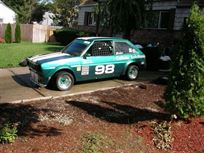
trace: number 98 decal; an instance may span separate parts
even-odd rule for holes
[[[99,65],[95,67],[95,75],[108,74],[110,74],[114,72],[115,66],[116,65],[111,65],[113,64],[109,65]]]

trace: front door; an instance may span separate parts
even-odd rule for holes
[[[99,79],[106,78],[114,77],[115,75],[115,58],[113,50],[112,42],[110,41],[96,41],[90,48],[85,55],[85,57],[82,61],[82,68],[81,73],[83,78],[84,78],[83,80]]]

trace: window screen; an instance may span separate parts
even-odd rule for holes
[[[132,53],[134,49],[128,44],[124,42],[115,42],[115,48],[116,54],[117,54]]]
[[[102,41],[104,42],[100,41],[102,42],[95,42],[91,48],[91,51],[90,52],[92,56],[108,56],[113,54],[112,49],[112,43],[109,41]]]

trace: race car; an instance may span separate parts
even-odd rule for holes
[[[63,49],[59,52],[48,54],[42,55],[38,55],[31,57],[27,58],[27,63],[29,67],[31,75],[31,81],[40,86],[46,86],[49,84],[56,87],[60,91],[69,90],[73,86],[75,82],[78,82],[90,80],[95,80],[108,78],[112,78],[124,76],[129,80],[136,80],[138,76],[139,70],[145,66],[145,55],[136,47],[129,41],[125,39],[120,38],[104,37],[81,37],[74,40]]]

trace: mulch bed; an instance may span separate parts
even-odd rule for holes
[[[98,91],[93,93],[69,97],[57,100],[39,101],[22,104],[1,104],[0,109],[0,125],[5,122],[8,121],[17,125],[19,131],[18,134],[19,136],[14,143],[8,144],[0,144],[0,153],[31,153],[70,153],[89,152],[93,151],[108,153],[137,153],[141,152],[146,153],[174,152],[185,153],[199,153],[204,152],[204,118],[192,118],[188,121],[173,121],[170,123],[172,136],[171,150],[160,150],[155,147],[153,141],[153,137],[152,122],[161,122],[169,119],[169,115],[163,110],[162,106],[164,102],[163,96],[166,86],[153,84],[148,84],[145,86],[128,86],[110,90],[102,91]],[[84,140],[89,135],[91,135],[97,142],[101,135],[102,136],[100,144],[88,149]]]

